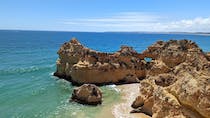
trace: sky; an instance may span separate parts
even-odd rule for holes
[[[113,31],[144,32],[142,31],[149,32],[210,32],[210,0],[0,0],[0,29],[27,30],[35,30],[70,31],[79,31],[98,32]]]

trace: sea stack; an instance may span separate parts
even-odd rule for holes
[[[145,61],[143,55],[139,54],[131,47],[126,46],[122,46],[120,50],[114,53],[104,53],[89,49],[83,46],[77,39],[73,38],[70,42],[64,43],[61,47],[58,52],[59,57],[57,61],[57,70],[54,74],[54,75],[65,79],[70,81],[74,84],[83,85],[81,84],[89,83],[98,85],[109,84],[117,84],[132,83],[139,82],[139,80],[145,78],[146,76],[146,71],[150,68],[150,64]]]

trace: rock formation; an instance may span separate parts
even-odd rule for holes
[[[137,112],[141,112],[156,118],[203,118],[201,117],[209,118],[210,114],[210,53],[205,53],[200,49],[196,43],[189,40],[172,40],[165,42],[159,41],[149,47],[141,54],[138,53],[130,47],[126,46],[122,46],[120,50],[114,53],[105,53],[99,52],[86,48],[75,39],[72,39],[70,42],[64,43],[58,52],[59,58],[57,61],[57,70],[53,75],[64,78],[74,83],[79,84],[91,83],[96,84],[104,84],[113,83],[117,84],[122,83],[127,83],[140,82],[140,91],[132,105],[134,109],[131,113]],[[77,98],[81,101],[87,103],[94,103],[98,97],[89,100],[89,97],[93,95],[92,88],[89,91],[89,85],[85,85],[84,89],[80,90],[76,89],[73,94],[73,99]],[[143,59],[148,58],[152,58],[152,62],[147,62]],[[101,93],[95,92],[101,97]]]
[[[102,102],[102,93],[100,89],[96,86],[92,84],[85,84],[79,87],[74,89],[72,95],[71,100],[74,101],[75,101],[82,104],[94,105],[101,104]]]
[[[210,60],[210,53],[209,51],[206,55],[206,56],[209,62]]]
[[[142,53],[149,56],[155,58],[154,64],[148,72],[146,78],[140,82],[140,94],[133,103],[132,107],[136,109],[136,111],[145,113],[155,118],[170,118],[174,117],[179,118],[203,118],[201,117],[210,118],[210,63],[208,58],[209,56],[202,51],[195,43],[189,40],[171,40],[167,42],[160,41],[151,46],[145,51]]]
[[[102,84],[106,84],[113,83],[117,84],[124,83],[130,83],[139,82],[139,79],[145,78],[146,74],[146,70],[150,68],[150,64],[145,61],[144,62],[144,58],[138,58],[143,56],[142,55],[137,53],[133,48],[126,46],[122,46],[120,50],[114,53],[104,53],[95,51],[87,48],[82,45],[74,38],[69,42],[65,43],[61,46],[61,47],[58,52],[59,58],[57,61],[57,71],[53,74],[56,76],[66,79],[70,81],[74,84],[80,84],[90,83],[99,85]]]

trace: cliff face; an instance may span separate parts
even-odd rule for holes
[[[92,83],[96,84],[119,83],[128,83],[139,82],[139,79],[144,78],[146,75],[146,70],[150,68],[150,64],[146,63],[143,59],[141,54],[139,54],[134,50],[130,47],[124,46],[122,46],[120,50],[112,54],[113,53],[104,53],[95,51],[87,48],[80,44],[76,39],[72,39],[71,41],[62,45],[58,52],[59,58],[57,61],[57,71],[53,74],[59,77],[61,77],[71,81],[76,84]]]
[[[78,84],[91,83],[97,84],[118,83],[127,83],[140,82],[140,91],[132,105],[135,110],[131,112],[142,112],[155,118],[171,118],[175,117],[180,118],[200,118],[204,117],[209,118],[210,114],[210,53],[205,53],[193,42],[189,40],[171,40],[166,42],[160,41],[157,42],[151,46],[141,54],[138,53],[130,47],[124,46],[118,51],[114,53],[102,53],[87,48],[80,44],[76,39],[73,39],[69,42],[64,44],[58,51],[59,58],[57,61],[57,70],[53,75],[64,78]],[[144,61],[145,56],[154,59],[149,63]],[[140,81],[141,78],[145,78],[144,79]]]
[[[210,62],[208,61],[208,57],[194,42],[187,40],[182,40],[178,41],[172,40],[174,41],[162,42],[158,42],[148,48],[144,53],[148,55],[152,56],[156,58],[155,63],[151,68],[148,73],[146,78],[140,82],[140,94],[134,102],[132,106],[136,109],[140,109],[140,111],[148,114],[155,118],[172,117],[183,118],[187,117],[194,118],[200,118],[204,117],[209,118],[210,114]],[[150,106],[146,105],[150,103]]]

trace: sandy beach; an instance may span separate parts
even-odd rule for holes
[[[115,118],[149,118],[151,117],[142,113],[133,113],[131,114],[130,112],[132,109],[131,105],[132,103],[135,99],[139,92],[139,84],[126,84],[125,85],[121,85],[117,86],[117,87],[120,91],[122,95],[122,102],[113,106],[112,113],[113,114]]]
[[[98,116],[98,117],[105,118],[107,117],[112,118],[149,118],[151,117],[142,113],[133,113],[131,114],[130,112],[132,109],[131,105],[132,103],[135,99],[139,92],[139,84],[125,84],[123,85],[117,85],[116,88],[119,91],[121,95],[121,99],[118,103],[110,105],[105,107]]]

